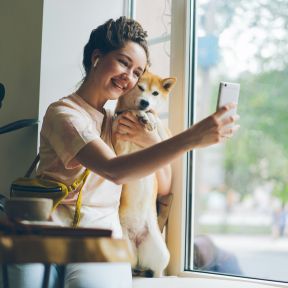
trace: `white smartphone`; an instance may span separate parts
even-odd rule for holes
[[[240,91],[240,84],[238,83],[220,82],[219,87],[218,98],[216,110],[217,110],[221,107],[229,103],[233,102],[238,104],[238,102]],[[236,108],[235,108],[226,113],[225,116],[232,115],[236,114],[237,110]]]

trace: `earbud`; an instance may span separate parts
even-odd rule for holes
[[[93,69],[94,68],[97,66],[99,59],[99,57],[97,57],[93,65]]]

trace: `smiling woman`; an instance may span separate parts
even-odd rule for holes
[[[76,156],[83,147],[90,142],[99,141],[106,145],[112,157],[116,157],[110,145],[110,125],[112,118],[112,114],[102,108],[108,99],[117,99],[126,91],[133,88],[144,71],[148,62],[148,52],[145,38],[146,34],[137,22],[121,17],[115,21],[111,19],[91,32],[90,38],[84,49],[83,65],[86,72],[83,82],[77,92],[50,105],[45,115],[40,136],[40,162],[37,173],[38,177],[58,180],[64,183],[71,183],[87,169],[79,163]],[[84,188],[85,192],[82,201],[80,227],[100,227],[112,230],[114,237],[120,238],[122,234],[118,214],[121,186],[114,183],[94,172],[93,177],[89,177]],[[65,283],[70,287],[93,287],[97,286],[106,287],[132,287],[131,269],[128,263],[108,265],[99,264],[73,264],[67,266],[65,277]],[[9,272],[13,275],[12,287],[41,287],[42,276],[35,278],[30,275],[42,274],[43,268],[39,265],[10,267]],[[78,196],[77,191],[69,196],[52,215],[53,222],[62,226],[70,226]],[[50,276],[51,284],[55,282],[57,272]],[[106,119],[104,128],[102,130],[102,121]],[[108,276],[113,272],[113,279]]]
[[[145,69],[147,62],[147,57],[143,48],[135,42],[128,41],[124,46],[117,50],[106,53],[102,51],[96,46],[91,55],[90,54],[91,63],[93,63],[93,69],[90,69],[77,93],[81,97],[92,106],[99,110],[102,109],[107,100],[113,100],[117,99],[125,92],[131,90],[135,85]],[[87,90],[92,84],[95,89],[87,94]]]
[[[48,108],[44,118],[40,135],[40,161],[37,171],[37,176],[44,179],[51,179],[70,185],[84,173],[87,169],[91,171],[84,185],[77,190],[69,194],[54,211],[51,217],[54,224],[65,226],[71,226],[76,205],[82,202],[79,226],[112,229],[113,237],[122,238],[122,233],[118,211],[122,184],[141,178],[155,172],[158,183],[163,182],[163,175],[167,175],[166,180],[166,187],[170,187],[171,179],[170,164],[175,158],[192,149],[208,146],[222,141],[233,134],[235,129],[227,129],[226,125],[234,123],[236,118],[222,117],[226,112],[236,107],[232,103],[220,109],[208,117],[181,133],[164,141],[160,142],[156,130],[153,138],[146,139],[144,127],[140,129],[132,129],[135,137],[131,137],[131,142],[141,139],[143,150],[117,157],[111,144],[111,137],[112,113],[104,108],[105,103],[111,99],[117,99],[135,86],[149,63],[149,57],[146,40],[146,34],[138,22],[121,16],[117,21],[110,20],[92,31],[89,40],[84,49],[83,63],[86,74],[80,87],[76,92],[53,103]],[[118,266],[95,264],[78,264],[68,265],[66,269],[65,280],[66,287],[131,287],[132,283],[130,264],[125,263]],[[11,268],[14,278],[18,281],[15,287],[40,287],[39,283],[29,281],[31,273],[37,274],[40,270],[27,269],[23,267],[15,269]],[[127,121],[119,125],[135,120],[127,117]],[[78,191],[83,190],[83,195]]]

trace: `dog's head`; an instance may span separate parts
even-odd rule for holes
[[[161,103],[167,99],[169,94],[176,82],[176,78],[172,77],[168,78],[162,78],[150,72],[146,71],[133,89],[119,98],[116,109],[116,112],[124,111],[129,110],[137,110],[148,111],[152,109],[157,112],[157,107],[161,106]]]

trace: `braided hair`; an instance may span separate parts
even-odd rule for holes
[[[90,37],[88,43],[84,46],[83,65],[87,76],[90,70],[92,65],[91,60],[92,54],[95,49],[99,49],[101,53],[106,54],[112,51],[120,49],[124,47],[128,40],[139,44],[144,50],[146,54],[148,64],[150,64],[148,46],[146,38],[147,38],[147,32],[143,30],[142,26],[136,21],[132,19],[129,19],[123,16],[115,20],[111,19],[99,26],[91,32]]]

